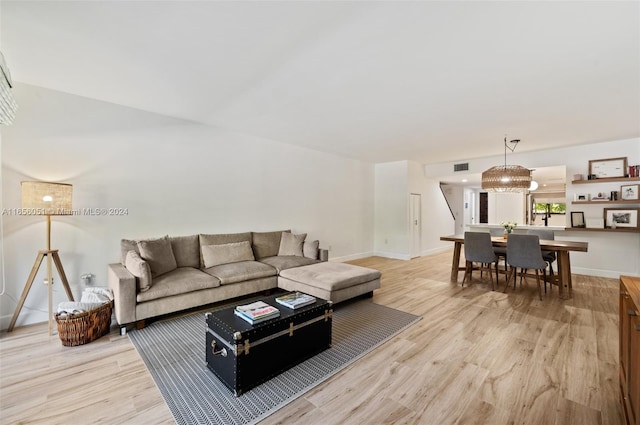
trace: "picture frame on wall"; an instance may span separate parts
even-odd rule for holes
[[[638,217],[640,210],[640,208],[604,208],[604,219],[606,228],[614,228],[637,229],[639,228],[638,223]]]
[[[577,212],[571,212],[571,227],[574,228],[585,228],[585,223],[584,212],[580,211],[575,211]]]
[[[596,179],[603,178],[612,178],[625,177],[627,170],[627,157],[618,157],[620,158],[615,158],[592,160],[589,161],[589,176]]]
[[[640,200],[640,184],[631,184],[629,185],[622,185],[620,189],[620,195],[622,200]]]

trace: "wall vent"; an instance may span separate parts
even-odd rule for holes
[[[468,171],[469,169],[469,163],[461,163],[459,164],[454,164],[454,172],[464,171]]]

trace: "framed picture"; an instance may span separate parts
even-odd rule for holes
[[[616,158],[593,160],[589,160],[589,176],[597,178],[607,178],[624,177],[627,170],[627,157],[619,157],[621,158]]]
[[[586,223],[586,228],[594,228],[603,229],[604,227],[604,219],[602,218],[587,218],[585,219]]]
[[[604,208],[604,219],[606,228],[638,228],[638,215],[640,208]]]
[[[574,195],[574,201],[589,201],[590,199],[590,194],[586,193],[577,193],[575,194]]]
[[[585,223],[584,212],[571,212],[571,227],[574,228],[583,228],[585,227]]]
[[[640,184],[632,184],[630,185],[622,185],[620,191],[622,200],[640,200],[639,192],[640,194]]]

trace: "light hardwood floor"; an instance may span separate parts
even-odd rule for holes
[[[539,302],[534,279],[503,294],[503,276],[500,290],[492,292],[488,284],[480,282],[476,272],[471,287],[449,282],[451,253],[447,252],[407,261],[374,257],[351,262],[380,270],[383,276],[381,289],[375,291],[374,302],[422,316],[422,320],[362,359],[265,420],[262,424],[376,424],[383,423],[416,424],[542,424],[619,425],[624,422],[619,400],[618,379],[618,280],[574,275],[573,299],[561,301],[556,288]],[[127,338],[119,336],[116,329],[109,335],[84,346],[63,348],[56,336],[49,337],[45,324],[19,328],[0,335],[0,423],[57,424],[106,423],[110,424],[173,423],[173,418],[142,361]]]

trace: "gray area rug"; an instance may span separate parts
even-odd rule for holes
[[[256,423],[302,395],[310,389],[334,375],[419,320],[420,317],[373,303],[368,299],[335,306],[333,318],[333,343],[332,347],[238,397],[225,387],[206,366],[205,355],[205,339],[206,325],[203,312],[157,322],[141,330],[134,330],[127,334],[144,361],[178,424],[251,424]]]

